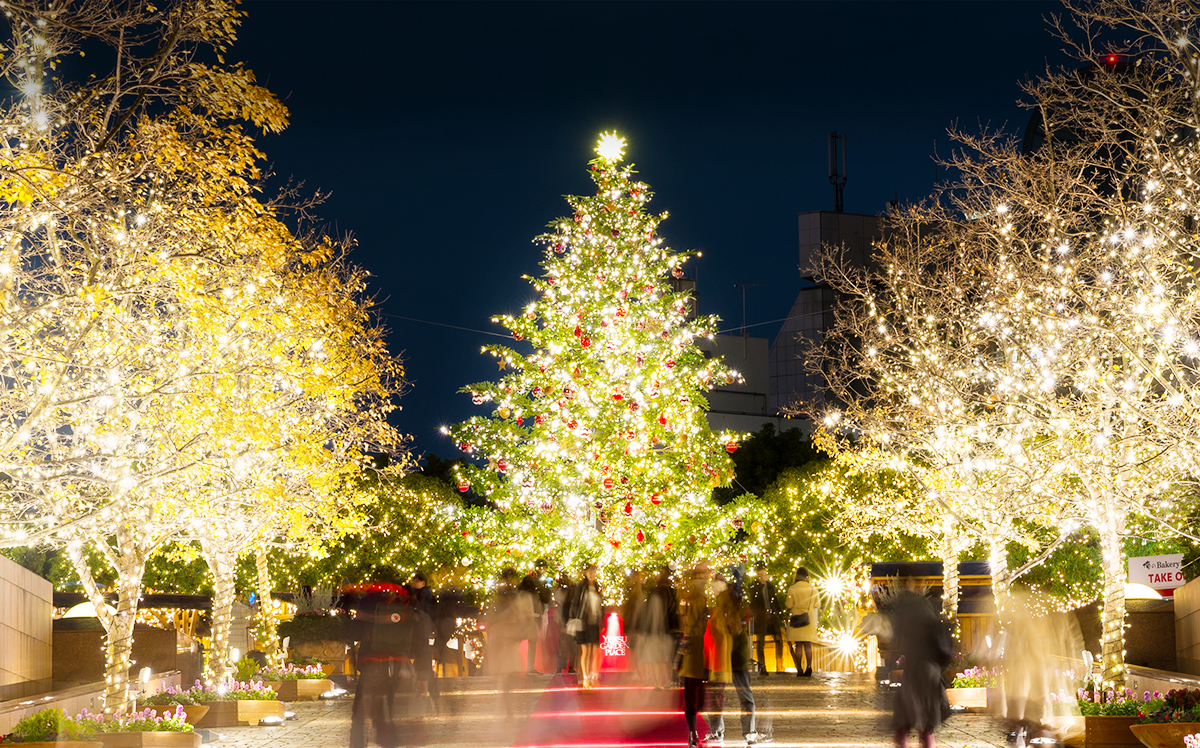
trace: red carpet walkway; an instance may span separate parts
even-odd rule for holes
[[[512,748],[607,748],[621,746],[637,748],[686,748],[687,730],[683,712],[682,690],[678,688],[660,691],[636,685],[627,673],[604,673],[595,689],[588,691],[577,688],[575,675],[558,675],[553,678],[535,706]],[[702,716],[698,721],[698,729],[702,738],[706,729]]]

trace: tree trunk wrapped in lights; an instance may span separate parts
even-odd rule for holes
[[[274,614],[271,609],[273,588],[269,571],[269,558],[266,546],[260,543],[254,550],[255,566],[255,587],[258,605],[255,620],[255,629],[257,638],[262,641],[264,654],[272,667],[283,666],[283,655],[278,639]]]
[[[957,636],[958,622],[958,609],[961,589],[960,588],[959,559],[960,550],[956,529],[952,521],[947,521],[943,532],[941,544],[941,552],[943,567],[943,601],[942,610],[944,618],[951,624],[953,630]]]
[[[622,161],[624,140],[605,134],[589,169],[597,190],[594,196],[568,197],[574,215],[555,220],[537,241],[546,246],[542,276],[529,279],[537,294],[521,313],[496,317],[528,350],[498,345],[484,348],[509,375],[465,388],[475,403],[493,411],[447,429],[459,449],[485,464],[467,466],[459,476],[460,488],[484,495],[504,514],[513,534],[495,538],[509,559],[553,555],[567,561],[600,560],[605,567],[642,566],[652,559],[708,556],[741,528],[736,510],[726,511],[710,502],[711,489],[731,481],[732,467],[728,453],[738,448],[736,434],[711,432],[705,414],[705,393],[716,384],[738,382],[739,374],[695,346],[697,338],[714,336],[717,319],[693,314],[691,294],[673,285],[689,255],[668,250],[656,230],[665,216],[645,212],[652,193]]]
[[[201,543],[206,561],[213,577],[214,589],[211,617],[211,640],[206,667],[206,681],[213,684],[223,684],[233,679],[234,665],[230,657],[230,642],[233,619],[233,607],[236,597],[235,581],[237,562],[237,556],[223,543],[204,538]]]
[[[137,693],[130,688],[130,674],[136,617],[141,591],[141,581],[147,555],[141,550],[130,551],[134,530],[127,527],[119,530],[117,534],[118,551],[102,549],[109,557],[117,574],[117,603],[115,611],[110,610],[106,597],[93,578],[85,556],[85,540],[75,538],[68,541],[65,546],[68,556],[80,578],[84,589],[105,631],[105,666],[104,713],[109,714],[123,713],[132,708]]]

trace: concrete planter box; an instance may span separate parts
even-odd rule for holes
[[[283,702],[274,700],[230,700],[226,701],[203,702],[211,709],[195,726],[200,729],[242,726],[257,726],[260,720],[267,717],[276,717],[282,720],[285,716],[285,706]]]
[[[279,699],[286,702],[295,701],[314,701],[319,700],[321,695],[329,691],[334,687],[332,681],[323,679],[301,679],[264,682],[264,685],[269,686],[274,689]]]
[[[947,697],[951,706],[958,706],[966,708],[986,708],[988,704],[988,689],[984,687],[976,688],[952,688],[946,689]]]
[[[182,705],[188,723],[194,726],[208,713],[210,707],[197,704],[195,705]],[[150,706],[145,708],[150,710],[157,716],[165,717],[174,715],[177,707],[169,705],[162,706]]]
[[[105,748],[201,748],[201,736],[194,732],[145,731],[147,732],[128,732],[104,733],[97,736]]]
[[[1150,748],[1184,748],[1183,736],[1200,733],[1200,723],[1152,723],[1150,724],[1133,725],[1129,728],[1142,744]]]

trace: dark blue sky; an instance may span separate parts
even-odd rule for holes
[[[750,324],[786,317],[798,290],[796,213],[832,209],[825,143],[830,130],[849,133],[848,212],[879,213],[895,193],[902,202],[921,199],[932,188],[934,139],[944,153],[948,125],[1024,128],[1018,83],[1062,58],[1042,19],[1060,5],[1034,2],[251,2],[236,53],[292,110],[292,125],[284,134],[259,140],[278,174],[333,194],[319,212],[338,232],[352,232],[361,243],[355,259],[370,270],[389,326],[392,349],[403,354],[412,385],[395,422],[414,437],[418,453],[457,454],[436,427],[471,416],[474,408],[458,387],[497,376],[495,365],[477,353],[485,335],[399,319],[407,317],[490,331],[490,315],[518,309],[531,294],[521,275],[534,272],[541,253],[530,241],[550,220],[567,212],[561,195],[592,190],[585,168],[598,132],[614,128],[629,139],[628,157],[657,194],[651,208],[672,212],[661,232],[673,248],[703,250],[696,267],[700,311],[722,315],[729,329],[741,324],[741,296],[734,283],[762,283],[747,293]],[[752,329],[753,334],[774,339],[778,323]]]

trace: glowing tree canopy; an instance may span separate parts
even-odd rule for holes
[[[231,489],[212,478],[219,468],[269,453],[273,470],[302,466],[308,484],[332,483],[361,452],[398,441],[386,425],[387,401],[401,372],[363,316],[361,278],[340,269],[332,241],[294,235],[280,219],[280,206],[258,200],[259,154],[245,129],[282,130],[288,111],[244,69],[221,61],[242,16],[231,3],[219,2],[119,6],[98,2],[59,8],[11,2],[4,7],[11,31],[0,65],[19,93],[0,104],[0,300],[0,368],[7,386],[0,390],[0,465],[8,479],[0,487],[0,545],[64,544],[107,633],[106,712],[131,706],[128,677],[134,620],[146,560],[161,544],[205,517]],[[88,57],[103,69],[79,82],[54,72],[65,58],[92,44],[110,46],[114,55]],[[118,610],[110,615],[86,559],[99,555],[117,572]],[[213,55],[220,64],[196,62]]]
[[[733,516],[710,502],[711,489],[730,481],[737,436],[708,429],[705,393],[717,382],[734,382],[739,375],[693,345],[697,337],[714,335],[717,319],[711,316],[689,319],[690,293],[675,290],[671,279],[681,277],[687,254],[668,250],[656,230],[665,217],[644,210],[653,193],[622,160],[625,141],[610,133],[602,137],[589,172],[598,190],[593,196],[567,198],[575,213],[549,223],[550,231],[535,240],[546,246],[542,277],[528,279],[539,295],[519,314],[496,317],[528,352],[501,345],[484,347],[509,374],[496,381],[466,387],[475,403],[492,411],[448,429],[460,449],[485,463],[462,470],[459,484],[489,498],[506,515],[505,524],[531,528],[528,537],[515,539],[516,549],[573,560],[637,560],[668,555],[676,558],[705,554],[718,539],[734,535]]]
[[[1060,28],[1084,67],[1077,71],[1053,72],[1026,87],[1037,114],[1025,145],[995,133],[957,136],[964,149],[949,164],[959,177],[931,202],[889,218],[890,237],[879,244],[871,267],[854,269],[831,252],[819,272],[846,300],[822,352],[813,361],[845,404],[844,421],[863,431],[865,442],[941,479],[929,491],[965,529],[989,540],[994,570],[1007,566],[1005,536],[1020,527],[1056,528],[1040,560],[1083,522],[1098,533],[1104,581],[1103,658],[1105,680],[1118,685],[1124,681],[1125,545],[1133,522],[1189,533],[1176,519],[1177,499],[1186,494],[1197,471],[1196,365],[1200,327],[1200,298],[1195,281],[1197,196],[1195,33],[1200,15],[1186,5],[1105,0],[1076,11],[1084,41],[1077,44]],[[1137,46],[1100,56],[1096,28],[1136,30]]]

